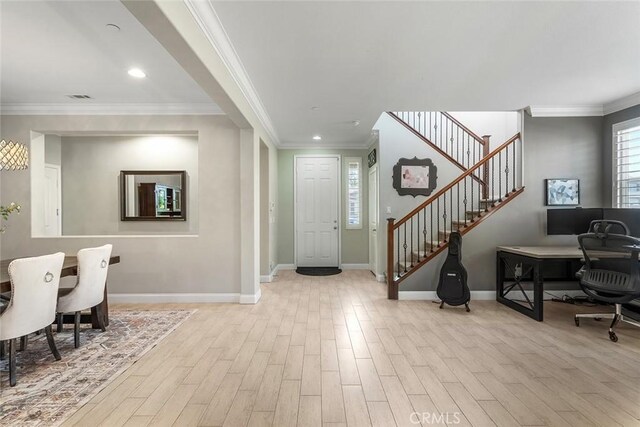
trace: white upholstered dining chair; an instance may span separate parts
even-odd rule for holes
[[[67,313],[74,313],[74,344],[77,349],[80,344],[80,317],[82,311],[96,306],[98,322],[102,331],[105,331],[104,314],[100,305],[103,301],[109,263],[113,245],[108,244],[100,247],[81,249],[77,254],[78,266],[76,286],[70,289],[60,289],[57,308],[58,316],[58,333],[62,328],[62,314]]]
[[[9,373],[11,386],[16,385],[16,339],[44,329],[46,334],[49,346],[56,360],[61,359],[52,335],[51,324],[55,321],[56,313],[56,303],[61,272],[65,256],[64,252],[29,258],[17,259],[11,262],[8,268],[11,284],[11,298],[5,310],[0,316],[0,342],[9,341]]]

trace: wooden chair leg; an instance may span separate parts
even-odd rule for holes
[[[74,346],[75,348],[79,348],[80,344],[80,325],[81,313],[82,312],[79,311],[75,312],[74,321]]]
[[[28,343],[28,335],[27,335],[20,337],[20,345],[18,351],[22,351],[26,350]]]
[[[103,333],[106,331],[106,322],[105,317],[104,308],[102,304],[100,304],[96,306],[96,314],[98,325]]]
[[[55,344],[55,342],[53,336],[52,329],[51,325],[49,325],[43,329],[45,329],[45,334],[46,334],[49,347],[56,360],[61,360],[61,356]]]
[[[60,333],[63,331],[63,313],[58,313],[57,316],[57,332]]]
[[[5,341],[0,341],[0,360],[4,360],[5,356]]]
[[[16,386],[16,340],[12,338],[9,342],[9,372],[10,386]]]

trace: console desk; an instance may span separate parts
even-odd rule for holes
[[[543,309],[544,281],[566,281],[577,282],[575,274],[582,266],[583,253],[578,246],[497,246],[496,295],[496,300],[505,305],[538,321],[543,321]],[[525,287],[529,282],[532,286],[532,299],[526,292]],[[523,299],[519,301],[510,298],[514,293]]]

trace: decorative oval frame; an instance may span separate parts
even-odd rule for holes
[[[414,197],[419,196],[430,196],[437,186],[437,167],[435,166],[430,158],[422,159],[415,157],[413,159],[401,158],[399,160],[393,168],[393,187],[400,196],[410,195]],[[402,178],[402,170],[403,166],[417,166],[428,167],[429,179],[428,186],[423,188],[401,188]]]

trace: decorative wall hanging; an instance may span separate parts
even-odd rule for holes
[[[545,202],[547,206],[575,206],[580,204],[579,179],[567,179],[564,178],[560,179],[545,179],[546,195],[546,200]]]
[[[375,147],[368,155],[368,167],[370,168],[376,164],[377,160],[377,153]]]
[[[435,190],[437,183],[437,169],[431,159],[419,159],[415,157],[412,159],[401,158],[393,168],[393,188],[397,191],[400,196],[409,195],[414,197],[419,196],[428,196]]]

